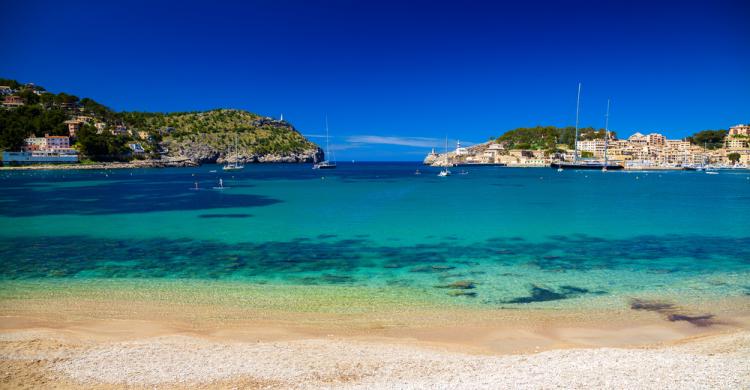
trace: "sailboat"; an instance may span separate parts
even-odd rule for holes
[[[313,169],[336,169],[336,163],[330,161],[326,159],[326,160],[320,162],[313,165]],[[329,130],[328,125],[327,114],[325,118],[326,138],[326,148],[325,157],[330,156],[329,139]]]
[[[610,105],[610,99],[608,99],[607,104],[607,111],[605,117],[605,138],[604,161],[604,165],[602,168],[602,172],[606,172],[608,169],[607,170],[608,160],[608,147],[609,139],[608,124]]]
[[[238,142],[238,137],[239,136],[235,135],[235,139],[234,152],[235,158],[234,162],[230,163],[228,162],[222,169],[225,171],[229,171],[240,170],[244,169],[244,165],[238,163],[239,157],[237,144]]]
[[[589,170],[621,170],[625,168],[622,165],[610,164],[606,160],[606,148],[605,151],[605,161],[583,160],[579,159],[578,141],[579,139],[579,125],[580,103],[581,83],[578,83],[578,89],[576,111],[575,140],[574,161],[570,163],[565,162],[561,160],[555,163],[549,164],[553,168],[557,168],[559,172],[562,169]],[[608,102],[607,122],[608,120],[609,104]],[[604,143],[608,143],[607,139]]]
[[[439,172],[438,176],[441,177],[446,177],[451,175],[451,173],[448,167],[450,164],[449,155],[448,157],[447,141],[447,137],[446,135],[445,144],[445,150],[446,162],[444,168]]]

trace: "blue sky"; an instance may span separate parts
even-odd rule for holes
[[[519,126],[574,125],[576,84],[583,82],[581,125],[603,127],[607,97],[613,99],[610,127],[622,135],[656,130],[676,139],[702,129],[724,128],[750,119],[750,4],[747,0],[713,1],[538,1],[499,2],[379,1],[248,1],[182,2],[136,1],[130,2],[36,1],[2,1],[0,76],[36,83],[53,90],[91,97],[117,110],[184,111],[223,107],[240,108],[277,118],[281,113],[303,133],[312,136],[323,133],[324,115],[328,115],[336,157],[341,160],[419,160],[432,145],[442,147],[444,137],[477,143]]]

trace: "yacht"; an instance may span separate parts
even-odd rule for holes
[[[580,95],[581,91],[581,83],[578,83],[578,89],[576,111],[575,141],[574,161],[570,162],[560,161],[550,164],[550,167],[555,168],[559,171],[566,169],[583,170],[600,170],[604,171],[615,170],[620,170],[625,169],[623,165],[609,163],[606,153],[606,145],[605,148],[605,161],[585,160],[579,158],[578,144],[579,134]],[[605,144],[608,144],[608,130],[605,136]],[[609,106],[609,102],[608,100],[607,119],[606,118],[608,127]]]
[[[336,169],[336,163],[330,161],[326,159],[326,160],[313,164],[313,169]],[[327,114],[325,119],[326,137],[326,146],[325,157],[330,156],[329,137],[329,129],[328,127]]]
[[[225,171],[233,171],[240,170],[244,169],[244,165],[240,164],[239,161],[239,156],[237,144],[238,144],[238,137],[236,134],[235,138],[234,153],[234,162],[229,163],[225,164],[222,169]]]

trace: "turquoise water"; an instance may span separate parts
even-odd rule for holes
[[[240,172],[226,173],[219,167],[93,171],[7,171],[0,173],[0,286],[13,280],[48,280],[137,279],[146,280],[189,279],[292,285],[400,286],[461,303],[476,305],[583,305],[613,298],[664,295],[693,300],[750,296],[750,171],[727,171],[714,176],[698,172],[610,172],[488,167],[465,168],[469,174],[438,178],[437,170],[412,163],[342,163],[337,170],[315,171],[308,165],[253,165]],[[473,289],[449,286],[457,281],[471,282]],[[225,190],[212,189],[223,178]]]

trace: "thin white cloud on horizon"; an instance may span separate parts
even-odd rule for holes
[[[426,148],[437,148],[444,144],[445,140],[440,138],[420,137],[383,136],[375,135],[354,135],[346,138],[346,142],[353,144],[371,144],[392,145],[413,147]],[[463,142],[464,147],[474,145],[474,143],[468,142]],[[449,144],[455,144],[457,140],[449,140]]]

